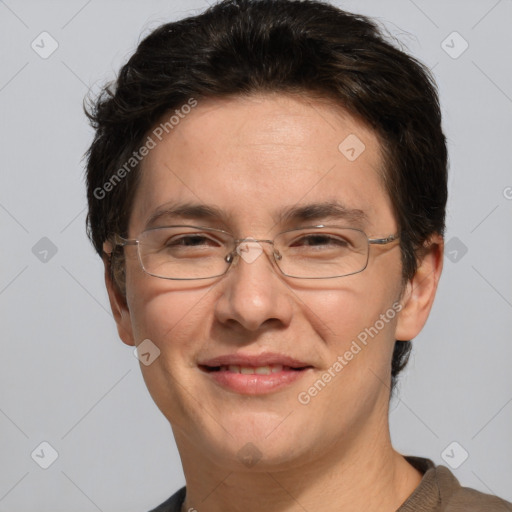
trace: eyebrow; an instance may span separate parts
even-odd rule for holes
[[[348,208],[338,201],[331,201],[284,207],[277,211],[274,217],[276,224],[286,225],[323,220],[339,220],[344,221],[351,225],[355,224],[361,226],[368,223],[368,218],[364,211],[360,209]],[[165,219],[175,219],[211,221],[220,221],[227,225],[230,215],[216,206],[200,203],[166,203],[154,211],[146,221],[145,229],[152,227],[158,221]]]
[[[227,220],[227,214],[216,206],[199,203],[167,203],[159,207],[151,214],[146,223],[145,229],[152,227],[157,221],[163,218],[194,219],[192,220]]]
[[[351,224],[363,225],[368,222],[368,218],[364,211],[359,209],[348,208],[338,201],[328,201],[326,202],[316,203],[300,206],[294,206],[285,208],[278,212],[277,219],[278,223],[284,224],[288,224],[307,221],[330,220],[340,220],[345,221]]]

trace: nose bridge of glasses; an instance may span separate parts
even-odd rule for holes
[[[247,237],[240,239],[235,239],[233,249],[225,258],[226,262],[232,263],[236,255],[242,259],[247,263],[252,263],[264,252],[272,260],[271,256],[268,251],[272,249],[272,254],[276,259],[280,259],[281,257],[280,253],[276,250],[274,241],[266,239],[256,239],[252,237]]]
[[[273,240],[263,239],[256,239],[252,237],[248,237],[240,239],[235,239],[234,241],[234,245],[238,247],[240,243],[247,242],[265,243],[269,244],[274,245],[274,241]]]

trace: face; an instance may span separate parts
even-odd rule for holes
[[[360,273],[335,279],[303,280],[284,277],[272,261],[271,251],[247,259],[237,258],[224,277],[199,281],[173,281],[150,276],[140,268],[135,246],[126,247],[126,305],[110,291],[121,336],[126,343],[137,345],[148,338],[161,352],[150,365],[140,365],[152,398],[171,423],[178,443],[225,467],[236,467],[249,455],[259,459],[258,468],[285,467],[356,446],[358,438],[373,436],[387,420],[390,366],[393,344],[401,328],[401,263],[398,242],[383,246],[371,245],[367,269]],[[383,183],[379,141],[371,130],[332,104],[283,95],[263,95],[199,102],[146,156],[129,224],[129,238],[138,238],[152,217],[151,227],[188,224],[224,229],[238,238],[272,239],[284,230],[315,224],[338,225],[363,229],[370,238],[390,236],[398,230]],[[218,213],[209,216],[195,210],[178,216],[171,211],[184,204],[207,205]],[[338,146],[350,135],[352,144]],[[154,217],[167,209],[169,213]]]

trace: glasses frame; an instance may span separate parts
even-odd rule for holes
[[[295,279],[333,279],[361,273],[367,268],[369,260],[369,249],[370,245],[376,245],[381,246],[386,245],[399,239],[401,234],[397,233],[384,237],[374,238],[370,238],[362,229],[344,226],[318,224],[320,225],[303,226],[280,232],[275,236],[273,240],[263,239],[246,238],[236,239],[232,233],[221,229],[194,225],[183,224],[179,225],[160,226],[144,230],[141,234],[149,231],[168,228],[183,227],[199,229],[212,232],[220,232],[233,238],[235,246],[233,250],[227,254],[224,258],[228,265],[226,269],[223,273],[212,276],[196,278],[186,278],[164,277],[150,272],[145,268],[140,251],[140,243],[139,239],[127,239],[115,233],[110,241],[112,248],[112,253],[115,246],[137,246],[137,254],[139,263],[143,271],[150,276],[162,279],[183,281],[211,279],[224,276],[230,269],[237,256],[240,256],[237,251],[241,243],[246,242],[253,242],[269,244],[273,246],[271,261],[281,274],[287,277]],[[276,238],[280,235],[291,232],[309,229],[328,228],[347,229],[360,232],[366,237],[368,245],[368,250],[365,266],[360,270],[339,276],[321,277],[303,277],[286,274],[280,267],[278,261],[282,257],[274,247]]]

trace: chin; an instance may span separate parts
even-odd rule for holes
[[[232,413],[223,417],[222,426],[211,418],[203,419],[202,425],[191,426],[174,433],[179,436],[186,436],[187,449],[193,449],[198,451],[198,456],[209,458],[215,465],[220,466],[230,471],[240,471],[244,470],[258,472],[284,469],[292,465],[296,467],[299,460],[306,461],[312,457],[312,451],[321,444],[322,432],[315,440],[315,435],[308,426],[307,422],[301,425],[297,424],[296,419],[292,422],[293,413],[287,420],[285,414],[279,417],[275,414],[267,412],[252,413],[248,412],[233,415]]]

